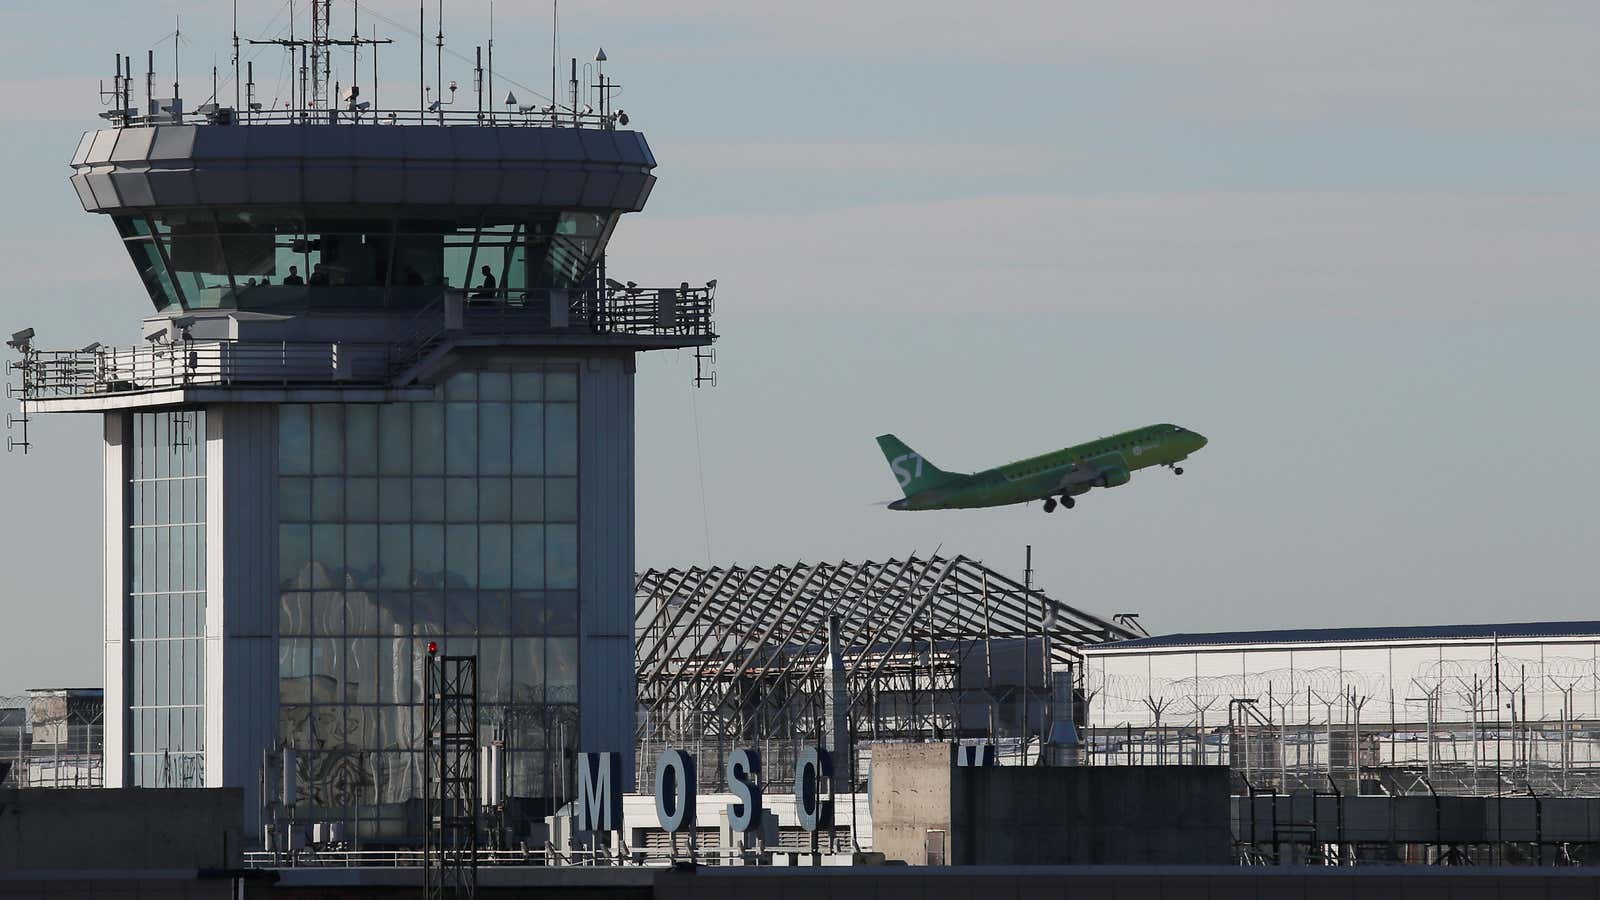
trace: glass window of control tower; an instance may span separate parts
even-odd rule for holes
[[[129,562],[127,651],[131,678],[127,683],[129,770],[127,785],[141,787],[196,787],[204,785],[205,583],[205,411],[184,411],[133,414],[128,417],[129,439],[126,444],[128,529],[126,552]]]
[[[491,208],[452,208],[428,215],[415,209],[262,207],[226,209],[164,209],[115,219],[127,249],[157,309],[232,308],[287,312],[318,308],[362,309],[417,308],[437,299],[443,290],[466,291],[478,300],[498,300],[514,305],[541,298],[536,293],[552,289],[575,290],[588,286],[618,214],[559,210]],[[489,268],[494,287],[487,288],[483,268]]]
[[[421,694],[426,643],[436,639],[445,655],[477,655],[481,740],[506,739],[508,796],[548,804],[559,748],[573,746],[577,720],[577,527],[578,419],[576,366],[519,363],[451,375],[428,402],[291,405],[279,408],[280,738],[299,749],[300,788],[311,808],[296,815],[348,821],[368,839],[399,838],[416,833],[421,783]]]

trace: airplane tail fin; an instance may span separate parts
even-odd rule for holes
[[[906,497],[919,492],[938,487],[952,479],[952,474],[942,471],[892,434],[878,436],[877,442]]]

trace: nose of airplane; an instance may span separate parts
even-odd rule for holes
[[[1197,432],[1190,431],[1190,435],[1195,443],[1195,451],[1207,445],[1208,439]]]

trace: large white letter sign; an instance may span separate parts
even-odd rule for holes
[[[727,807],[729,826],[733,831],[744,833],[758,829],[762,818],[762,794],[760,786],[753,778],[761,774],[761,762],[759,753],[752,749],[735,749],[728,757],[726,767],[728,789],[738,799]]]
[[[578,753],[579,797],[577,821],[575,830],[588,832],[621,830],[623,826],[623,799],[619,788],[621,784],[621,754],[609,752]]]
[[[656,813],[661,827],[670,833],[674,833],[694,828],[696,820],[696,802],[697,788],[695,762],[692,756],[680,750],[669,749],[662,752],[658,758],[656,769],[655,792]]]
[[[798,756],[795,777],[796,816],[803,829],[814,833],[819,827],[831,824],[831,803],[823,798],[824,780],[832,778],[832,767],[829,753],[821,747],[807,747]]]

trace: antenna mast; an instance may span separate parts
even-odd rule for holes
[[[181,95],[179,83],[181,66],[179,57],[181,37],[181,18],[175,16],[174,50],[173,113],[178,111],[178,101]]]
[[[311,92],[308,99],[308,109],[320,109],[328,98],[328,83],[332,76],[331,68],[330,23],[332,0],[311,0],[312,35],[309,51]]]
[[[552,39],[551,62],[551,86],[550,91],[552,122],[554,121],[558,95],[557,90],[558,46],[557,38],[559,27],[559,0],[552,0]]]
[[[488,80],[489,116],[491,122],[495,121],[494,108],[494,99],[493,74],[494,70],[493,61],[494,37],[494,0],[490,0],[489,7],[488,69]]]
[[[435,99],[439,105],[438,112],[438,120],[440,125],[444,124],[442,66],[442,57],[444,45],[444,37],[442,29],[443,21],[443,8],[444,0],[438,0],[437,32],[436,37],[436,66]]]
[[[233,24],[232,35],[233,55],[235,98],[235,110],[239,110],[242,105],[241,96],[240,61],[240,42],[238,28],[238,0],[233,1]]]

